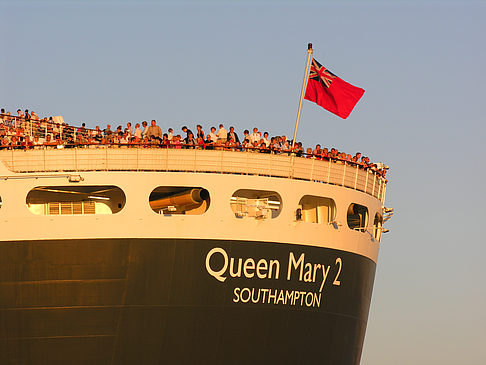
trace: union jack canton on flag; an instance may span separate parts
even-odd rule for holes
[[[324,67],[313,58],[312,61],[305,95],[305,99],[316,103],[325,109],[339,116],[344,119],[346,119],[362,96],[366,90],[352,85],[343,80]]]
[[[310,71],[309,78],[315,80],[315,81],[319,81],[319,80],[323,82],[325,87],[330,87],[330,86],[332,82],[337,76],[335,75],[324,67],[318,62],[317,62],[313,57]]]

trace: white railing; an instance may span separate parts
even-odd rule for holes
[[[101,171],[165,171],[210,172],[265,176],[306,180],[347,187],[364,192],[384,202],[386,185],[386,180],[374,172],[357,166],[336,161],[326,161],[309,158],[259,153],[193,149],[129,148],[72,148],[72,149],[14,150],[0,150],[0,159],[10,171],[19,173],[38,172]]]

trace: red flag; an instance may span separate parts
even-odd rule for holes
[[[353,86],[335,75],[320,64],[313,58],[305,95],[305,99],[316,103],[325,109],[335,114],[344,119],[346,119],[362,96],[366,90]]]

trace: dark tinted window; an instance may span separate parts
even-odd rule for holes
[[[150,193],[149,201],[150,207],[157,213],[167,215],[197,215],[206,212],[210,204],[210,196],[208,190],[201,187],[190,187],[168,186],[159,186]]]
[[[354,230],[358,230],[362,232],[366,231],[368,223],[368,211],[367,207],[357,204],[353,203],[348,207],[347,216],[347,223],[349,227]]]

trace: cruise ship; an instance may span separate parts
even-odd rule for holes
[[[383,225],[392,210],[385,208],[386,179],[376,172],[348,163],[287,155],[218,150],[108,147],[79,148],[0,149],[0,365],[75,364],[103,365],[126,364],[359,364],[366,328]]]

